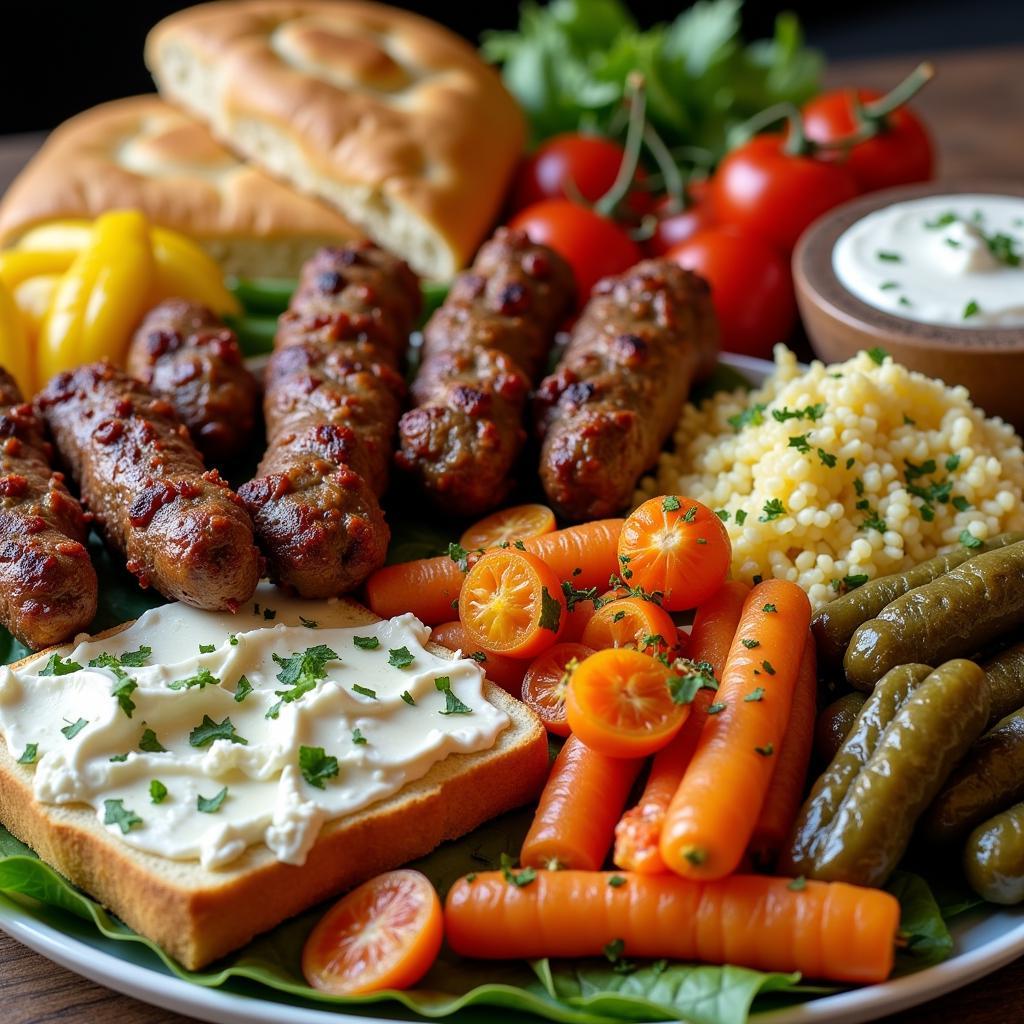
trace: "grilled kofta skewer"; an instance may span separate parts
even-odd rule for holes
[[[84,544],[89,524],[78,501],[66,490],[62,474],[51,469],[52,446],[44,439],[42,425],[29,404],[23,402],[17,384],[6,371],[0,368],[0,621],[19,641],[36,650],[62,642],[87,629],[97,609],[97,577]]]
[[[37,405],[49,426],[61,458],[77,481],[82,498],[109,544],[126,556],[128,569],[144,587],[151,585],[165,596],[202,609],[233,611],[250,598],[261,575],[262,560],[254,543],[252,523],[241,502],[213,469],[207,472],[187,430],[168,401],[150,394],[143,384],[107,362],[99,362],[57,375],[37,398]]]
[[[149,312],[136,332],[128,354],[127,369],[155,395],[169,399],[188,428],[196,446],[208,461],[214,463],[232,460],[242,454],[254,435],[260,387],[245,365],[236,335],[207,307],[181,299],[171,299],[161,303]]]
[[[393,439],[406,390],[399,369],[421,302],[418,280],[404,262],[368,242],[344,248],[323,249],[304,266],[299,287],[280,322],[275,350],[267,370],[264,403],[269,446],[255,479],[242,486],[239,492],[251,513],[273,578],[307,598],[329,597],[351,591],[384,562],[390,535],[378,499],[387,486]]]
[[[669,261],[649,259],[620,275],[599,282],[577,323],[557,371],[541,383],[535,401],[539,431],[543,438],[540,472],[543,486],[553,506],[565,519],[580,520],[615,515],[630,504],[638,476],[652,465],[677,420],[692,382],[712,372],[718,353],[717,326],[706,282]]]
[[[412,390],[416,407],[401,418],[398,465],[416,479],[432,502],[453,515],[475,516],[500,503],[512,486],[511,474],[526,437],[522,422],[530,385],[543,372],[556,330],[573,308],[574,292],[572,272],[562,258],[548,248],[531,243],[524,233],[502,228],[481,248],[471,269],[458,276],[447,298],[425,327],[422,363]]]

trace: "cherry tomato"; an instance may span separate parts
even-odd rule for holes
[[[512,207],[516,212],[545,199],[582,199],[588,203],[594,204],[609,192],[616,180],[626,153],[618,143],[598,136],[575,133],[565,133],[549,139],[521,164],[512,190]],[[651,193],[642,187],[629,192],[625,204],[626,208],[638,218],[650,210],[652,203]],[[638,166],[634,180],[641,184],[646,177],[645,169]]]
[[[757,234],[786,253],[791,251],[800,235],[820,215],[857,195],[858,189],[853,175],[841,165],[807,156],[792,156],[785,151],[785,138],[778,134],[765,134],[754,138],[734,150],[725,157],[712,180],[711,197],[715,215],[722,222],[735,224]]]
[[[543,653],[530,664],[522,683],[522,701],[536,713],[548,731],[555,735],[568,736],[570,732],[565,711],[565,696],[571,671],[595,651],[591,648],[579,643],[558,643]]]
[[[312,987],[337,995],[347,995],[410,987],[422,978],[436,958],[442,944],[443,922],[440,901],[430,881],[417,870],[401,869],[380,875],[363,884],[336,903],[316,925],[306,941],[302,956],[302,972]]]
[[[675,702],[670,686],[670,670],[657,659],[630,649],[610,648],[593,654],[579,665],[571,674],[566,696],[567,723],[576,738],[592,749],[611,757],[644,757],[667,745],[679,730],[689,714],[689,704]]]
[[[928,131],[917,116],[906,107],[901,107],[885,117],[878,135],[855,146],[846,153],[835,151],[822,157],[839,161],[850,171],[862,191],[871,191],[898,185],[931,180],[934,170],[933,145]],[[846,89],[824,93],[808,102],[803,109],[804,132],[814,142],[831,142],[849,135],[857,128],[852,99],[854,91]],[[873,90],[859,89],[855,93],[863,104],[882,98],[881,94]]]
[[[484,549],[540,536],[552,532],[556,526],[555,516],[551,509],[541,504],[527,504],[499,510],[473,524],[461,536],[460,545],[468,551]]]
[[[698,607],[723,584],[731,563],[731,545],[723,523],[708,507],[687,497],[668,495],[650,499],[638,507],[626,520],[621,531],[618,550],[620,562],[632,572],[631,582],[652,591],[661,591],[663,607],[674,611]],[[595,647],[600,646],[588,640],[585,632],[583,641]]]
[[[620,226],[590,209],[565,199],[550,199],[530,206],[518,213],[510,223],[511,227],[525,231],[534,243],[548,245],[566,259],[574,272],[580,304],[586,301],[594,284],[605,276],[620,273],[637,263],[643,257],[639,247]]]
[[[482,556],[465,577],[459,599],[460,620],[470,639],[485,651],[521,658],[533,657],[554,644],[560,637],[567,619],[567,609],[560,582],[551,569],[535,555],[512,548],[493,550]]]
[[[715,221],[710,202],[707,201],[707,182],[701,182],[698,186],[688,189],[689,203],[684,209],[674,212],[672,197],[665,197],[655,206],[654,211],[657,221],[653,234],[645,243],[645,249],[650,256],[656,257],[665,255],[672,249],[704,229],[713,225]]]
[[[721,346],[724,350],[765,358],[770,357],[773,345],[787,339],[792,333],[796,320],[796,308],[789,264],[774,247],[748,231],[732,226],[706,228],[671,250],[667,257],[686,269],[694,271],[707,280],[711,287],[711,296],[719,324]]]
[[[676,638],[676,627],[668,613],[657,604],[637,597],[625,597],[604,605],[591,616],[584,629],[581,638],[582,643],[596,650],[629,647],[643,651],[649,655],[674,653],[674,645]]]

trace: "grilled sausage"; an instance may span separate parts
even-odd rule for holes
[[[253,594],[263,565],[254,543],[252,524],[240,501],[215,470],[206,471],[187,430],[168,401],[151,395],[141,383],[104,361],[55,376],[36,401],[53,434],[59,454],[77,481],[83,499],[109,544],[126,556],[128,569],[144,587],[151,585],[164,595],[202,609],[234,611]]]
[[[50,469],[51,446],[44,440],[42,426],[29,404],[24,403],[16,383],[6,371],[0,368],[0,622],[25,645],[37,650],[63,641],[88,628],[97,608],[97,578],[84,544],[88,530],[88,519],[63,483],[63,475]]]
[[[229,461],[241,455],[252,438],[255,427],[259,390],[256,380],[246,367],[235,335],[209,308],[181,299],[170,299],[150,311],[135,334],[128,355],[127,370],[147,386],[152,393],[170,401],[189,430],[195,445],[209,462]]]
[[[402,261],[367,242],[344,248],[322,250],[304,266],[299,287],[280,322],[275,351],[268,366],[264,406],[269,446],[255,479],[242,486],[239,492],[251,513],[273,578],[305,597],[328,597],[351,591],[384,562],[390,535],[378,499],[387,486],[393,439],[406,389],[398,368],[419,309],[420,293],[417,279]]]
[[[574,521],[614,515],[629,504],[639,475],[652,464],[677,420],[693,380],[710,372],[717,358],[717,327],[706,282],[669,261],[647,260],[619,276],[606,278],[597,284],[577,324],[558,370],[541,383],[536,398],[538,428],[543,440],[540,473],[549,500],[561,515]]]
[[[563,259],[548,248],[531,243],[524,233],[502,228],[481,248],[471,269],[458,277],[447,298],[425,327],[422,365],[412,390],[416,407],[401,418],[398,465],[416,479],[430,499],[452,515],[476,516],[501,502],[512,486],[511,471],[527,436],[522,421],[530,385],[543,371],[555,332],[572,308],[574,289],[571,271]]]

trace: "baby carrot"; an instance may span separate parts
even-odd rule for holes
[[[817,705],[817,671],[814,638],[808,635],[793,696],[789,720],[771,779],[770,785],[748,849],[754,863],[760,870],[773,867],[779,851],[789,836],[802,802],[814,739]]]
[[[384,567],[371,575],[366,584],[366,602],[374,612],[385,619],[410,611],[429,626],[451,619],[465,576],[456,559],[448,556],[438,556]],[[581,524],[523,540],[523,549],[537,556],[549,566],[560,580],[571,581],[574,587],[583,590],[595,587],[605,590],[611,575],[618,572],[617,545],[623,519],[607,519]]]
[[[669,874],[655,875],[570,871],[539,871],[534,878],[508,872],[484,872],[458,880],[448,893],[445,909],[445,938],[456,954],[483,959],[573,958],[616,954],[624,958],[661,958],[743,966],[764,971],[800,972],[806,977],[858,983],[882,982],[892,970],[900,910],[897,899],[885,891],[849,885],[738,874],[715,882],[692,881]]]
[[[664,872],[666,868],[660,853],[659,844],[665,814],[691,760],[707,715],[707,708],[715,699],[714,690],[700,689],[694,699],[689,717],[676,737],[655,756],[644,791],[637,805],[627,811],[616,827],[614,861],[619,867],[647,874]],[[728,581],[697,612],[689,639],[689,657],[695,662],[704,661],[711,665],[716,679],[720,678],[738,625],[744,602],[751,588],[741,581]]]
[[[589,748],[573,736],[569,736],[555,761],[532,824],[523,844],[520,860],[524,866],[549,867],[556,863],[559,867],[595,870],[601,867],[611,845],[614,827],[634,782],[643,764],[643,758],[628,759],[608,757]]]
[[[718,709],[705,723],[695,754],[668,809],[660,843],[661,855],[669,869],[689,878],[714,879],[730,874],[739,865],[761,811],[787,725],[810,620],[810,605],[802,588],[785,580],[768,580],[755,587],[746,600],[712,710]]]

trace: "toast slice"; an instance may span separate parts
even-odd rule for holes
[[[283,864],[262,844],[252,846],[224,868],[209,870],[192,861],[175,861],[138,850],[110,835],[89,807],[40,804],[34,797],[32,768],[17,763],[5,743],[0,743],[0,822],[55,869],[189,969],[199,969],[294,915],[377,874],[426,855],[444,841],[460,837],[491,818],[528,802],[540,792],[549,770],[546,732],[534,713],[490,681],[484,681],[484,697],[509,715],[511,722],[488,751],[450,755],[400,791],[356,813],[325,824],[304,865]],[[378,618],[352,601],[350,626],[369,624]],[[453,656],[450,651],[432,644],[429,649],[441,656]]]

